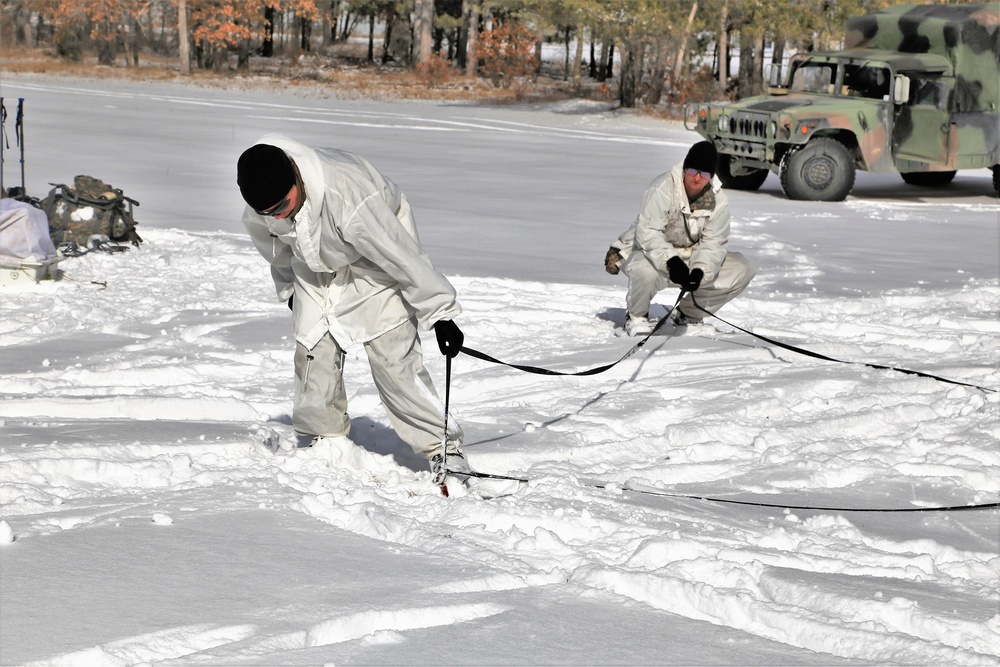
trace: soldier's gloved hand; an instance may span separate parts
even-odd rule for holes
[[[450,320],[440,320],[433,325],[441,354],[447,357],[453,358],[458,355],[464,342],[464,335],[456,324]]]
[[[294,294],[289,297],[287,304],[289,309],[294,311],[293,304],[294,298]]]
[[[620,271],[619,262],[623,259],[618,249],[612,246],[609,249],[605,257],[605,268],[607,272],[612,275],[617,275]]]
[[[689,269],[685,262],[676,255],[667,260],[667,264],[668,277],[672,283],[682,286],[686,286],[689,279]]]
[[[696,268],[690,271],[687,283],[685,286],[685,290],[689,292],[694,292],[698,290],[704,277],[703,269]]]

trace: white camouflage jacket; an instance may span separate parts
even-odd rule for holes
[[[727,197],[718,178],[713,177],[711,186],[715,195],[715,207],[711,210],[691,210],[683,183],[683,167],[679,165],[655,178],[646,191],[640,212],[635,223],[611,245],[619,249],[626,262],[634,249],[639,249],[658,270],[666,272],[666,260],[679,255],[691,269],[702,268],[706,284],[715,279],[726,256],[731,217]]]
[[[257,249],[270,264],[278,298],[285,301],[294,293],[295,339],[310,350],[328,331],[342,348],[366,342],[415,317],[421,329],[430,329],[437,321],[455,318],[461,312],[453,285],[435,268],[420,245],[410,206],[400,189],[360,156],[332,148],[311,148],[280,135],[268,135],[257,141],[282,148],[297,166],[304,185],[305,201],[294,218],[279,219],[260,215],[247,206],[242,219]]]

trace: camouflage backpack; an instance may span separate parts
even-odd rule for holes
[[[135,229],[136,225],[133,215],[133,206],[138,206],[139,202],[124,195],[120,189],[114,188],[100,180],[86,175],[77,175],[72,187],[53,183],[54,187],[42,202],[41,207],[48,217],[51,239],[56,244],[75,243],[86,248],[91,235],[103,235],[116,242],[128,241],[137,246],[142,242]]]

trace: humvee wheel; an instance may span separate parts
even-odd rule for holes
[[[839,201],[844,199],[853,187],[856,173],[852,157],[845,146],[836,140],[828,138],[818,138],[798,149],[790,151],[783,158],[779,172],[782,189],[790,199],[821,201]]]
[[[731,173],[731,156],[727,154],[720,154],[717,171],[717,175],[725,188],[736,190],[755,191],[759,189],[766,179],[769,172],[767,169],[758,169],[748,174],[733,176]]]
[[[992,167],[993,177],[993,183],[995,191],[1000,196],[1000,165],[995,165]]]
[[[943,172],[917,172],[901,173],[901,177],[905,183],[918,186],[941,186],[946,185],[952,181],[956,175],[956,171],[945,171]]]

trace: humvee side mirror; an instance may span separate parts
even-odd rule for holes
[[[778,87],[782,86],[781,72],[782,68],[780,63],[769,63],[765,66],[766,78],[770,87]]]
[[[910,85],[911,81],[908,76],[900,75],[896,75],[894,79],[893,98],[893,102],[896,104],[904,104],[908,102],[910,98]]]

